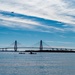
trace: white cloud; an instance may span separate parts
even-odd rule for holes
[[[32,1],[28,0],[20,0],[22,1],[18,0],[13,1],[11,0],[12,1],[8,0],[5,1],[1,0],[0,3],[0,9],[9,11],[13,11],[19,13],[30,15],[41,17],[48,19],[51,19],[64,22],[71,23],[75,24],[75,22],[70,21],[74,19],[73,18],[68,16],[62,15],[60,14],[73,14],[71,15],[75,14],[75,13],[73,13],[75,10],[75,9],[68,9],[66,8],[68,4],[61,0],[30,0]]]
[[[0,19],[11,21],[18,22],[26,23],[35,25],[39,25],[39,23],[38,23],[34,21],[34,22],[30,20],[18,18],[19,17],[12,17],[6,16],[8,17],[0,15],[1,18]]]
[[[14,0],[16,1],[12,0],[5,0],[7,1],[3,0],[0,0],[0,10],[8,11],[12,12],[12,11],[16,13],[19,13],[32,16],[40,17],[46,19],[60,21],[66,23],[68,23],[70,26],[75,27],[75,21],[74,17],[71,17],[75,15],[75,9],[73,8],[67,8],[69,7],[69,3],[62,0],[30,0],[32,1],[28,0]],[[49,29],[45,31],[49,32],[50,31],[49,28],[52,29],[54,29],[58,31],[63,31],[63,33],[66,29],[58,28],[58,27],[49,26],[41,25],[40,23],[33,21],[29,20],[25,20],[18,18],[14,17],[16,18],[9,17],[5,17],[1,15],[0,14],[0,18],[6,20],[14,22],[18,22],[23,24],[19,26],[24,27],[33,28],[31,29],[36,28],[36,26],[42,27],[47,29]],[[72,31],[72,27],[70,30]],[[69,28],[67,29],[68,30],[69,30]]]
[[[23,28],[27,28],[32,30],[35,31],[33,30],[43,32],[51,33],[51,31],[52,29],[56,31],[60,31],[64,32],[64,29],[53,26],[43,25],[38,21],[31,20],[29,19],[30,20],[27,19],[15,16],[13,17],[10,15],[4,15],[0,14],[0,18],[1,16],[0,20],[1,18],[0,25],[8,26],[9,27],[13,27],[14,28],[15,27],[20,28],[20,26],[23,30]]]

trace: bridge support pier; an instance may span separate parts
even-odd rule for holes
[[[17,50],[17,40],[15,40],[14,49],[15,53]]]
[[[42,39],[41,41],[40,39],[40,51],[44,50],[43,49]]]

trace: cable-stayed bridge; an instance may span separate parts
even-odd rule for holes
[[[75,50],[75,49],[63,48],[55,48],[51,47],[41,40],[40,41],[38,44],[40,45],[38,47],[34,46],[30,47],[20,46],[18,46],[18,43],[16,39],[14,43],[13,42],[13,47],[8,47],[0,48],[0,52],[22,52],[20,51],[25,52],[32,52],[30,51],[35,52],[73,52],[74,54]],[[48,45],[46,46],[42,45],[44,44]]]

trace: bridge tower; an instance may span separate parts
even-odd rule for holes
[[[40,41],[40,51],[44,50],[43,49],[43,44],[41,39]]]
[[[17,40],[15,40],[14,49],[15,53],[17,50]]]

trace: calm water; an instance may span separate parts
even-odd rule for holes
[[[28,53],[24,54],[14,53],[0,53],[0,75],[75,75],[75,54],[73,53],[42,53],[32,54],[32,55]]]

